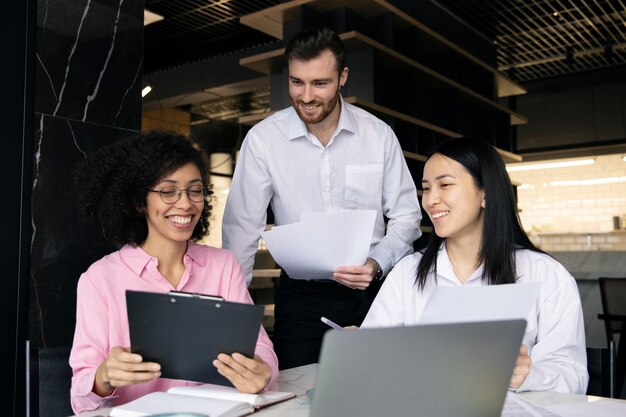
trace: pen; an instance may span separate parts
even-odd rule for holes
[[[330,320],[325,317],[321,317],[320,320],[327,325],[334,329],[343,329],[343,328],[334,322]]]

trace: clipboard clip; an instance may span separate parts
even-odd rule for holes
[[[176,297],[192,298],[196,298],[200,299],[218,301],[224,301],[224,298],[220,296],[209,295],[197,293],[192,293],[177,291],[171,291],[167,294],[173,296],[170,300],[170,302],[175,303],[176,301]],[[220,307],[217,304],[216,307]]]

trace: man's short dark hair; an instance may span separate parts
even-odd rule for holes
[[[337,65],[337,70],[340,75],[345,67],[345,55],[343,43],[336,32],[329,28],[325,27],[316,27],[314,28],[301,30],[287,44],[284,55],[288,62],[294,59],[308,61],[318,57],[326,50],[330,50],[335,57]]]

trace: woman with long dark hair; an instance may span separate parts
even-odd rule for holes
[[[191,382],[160,378],[160,364],[143,361],[141,356],[129,350],[130,340],[125,301],[126,290],[164,293],[176,291],[222,296],[227,301],[252,303],[244,279],[240,264],[231,252],[193,243],[208,232],[210,207],[205,198],[212,193],[207,184],[209,171],[203,154],[191,140],[182,136],[159,132],[137,136],[100,149],[88,157],[80,167],[77,176],[77,193],[81,210],[85,216],[99,219],[105,238],[122,247],[92,264],[78,281],[76,327],[70,361],[73,372],[71,395],[72,408],[76,413],[122,404],[154,391],[165,391],[173,386],[195,384]],[[253,359],[237,353],[231,355],[221,354],[197,366],[213,366],[239,390],[248,393],[258,393],[275,380],[278,374],[277,358],[267,334],[261,327]]]
[[[511,389],[522,391],[531,390],[550,390],[573,393],[584,393],[588,382],[583,315],[579,296],[575,280],[560,263],[534,246],[523,231],[517,214],[515,196],[502,159],[491,145],[481,139],[466,137],[441,142],[424,166],[422,206],[433,222],[434,231],[426,248],[404,258],[390,273],[361,327],[398,326],[416,324],[433,289],[437,286],[474,286],[537,282],[541,283],[540,295],[528,319],[523,341],[510,384]]]

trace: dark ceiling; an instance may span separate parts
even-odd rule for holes
[[[497,46],[497,68],[510,78],[522,82],[564,75],[569,73],[586,71],[626,64],[626,0],[581,0],[577,1],[565,0],[471,0],[467,1],[439,0],[445,7],[475,28],[480,28],[484,35],[493,40]]]
[[[148,74],[203,59],[247,48],[275,40],[274,38],[249,27],[239,23],[239,17],[283,3],[279,0],[145,0],[145,9],[164,17],[164,19],[146,26],[144,30],[144,73]]]
[[[626,64],[626,0],[451,0],[430,0],[447,9],[497,45],[497,68],[512,79],[522,82]],[[145,0],[145,9],[164,16],[164,20],[145,26],[145,73],[149,74],[184,64],[273,41],[273,38],[239,23],[239,17],[282,3],[280,0]]]

